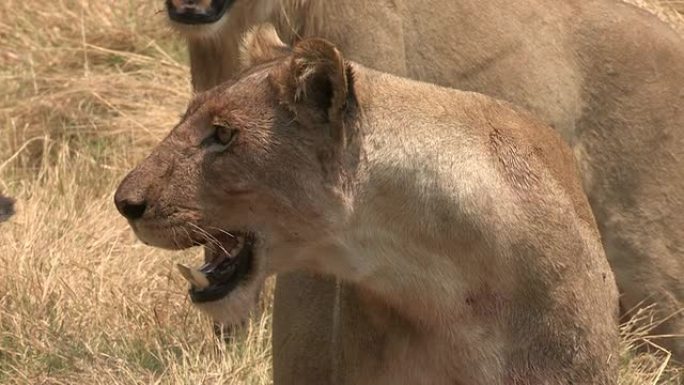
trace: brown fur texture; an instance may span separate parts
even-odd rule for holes
[[[115,200],[145,202],[145,212],[130,223],[142,241],[162,248],[187,248],[196,243],[195,237],[217,230],[255,233],[258,240],[253,270],[233,293],[200,307],[218,321],[237,322],[253,307],[253,296],[270,274],[304,271],[345,281],[345,291],[315,293],[323,309],[334,309],[324,325],[316,324],[310,339],[292,342],[311,349],[306,363],[295,357],[282,358],[276,384],[407,385],[411,384],[526,385],[609,385],[617,383],[618,335],[618,293],[571,151],[559,135],[530,115],[481,94],[451,90],[374,71],[344,60],[332,43],[309,38],[298,43],[286,57],[279,41],[271,52],[263,44],[254,51],[263,61],[234,80],[197,96],[179,126],[120,184]],[[221,122],[238,135],[228,147],[213,144],[214,122]],[[299,287],[291,292],[309,298]],[[331,331],[321,339],[319,330]],[[308,326],[293,323],[293,330]],[[266,27],[255,33],[271,33]]]
[[[3,222],[9,219],[14,213],[14,200],[1,194],[0,195],[0,222]]]
[[[335,43],[350,59],[379,70],[440,85],[481,92],[522,106],[553,126],[570,145],[579,162],[583,184],[601,232],[603,244],[622,293],[622,308],[628,310],[656,303],[656,319],[665,319],[653,334],[675,336],[653,340],[672,350],[676,359],[684,362],[684,218],[684,141],[684,41],[671,28],[644,11],[616,0],[431,0],[427,1],[305,0],[238,0],[220,22],[203,26],[177,26],[188,39],[194,88],[202,91],[234,76],[239,70],[239,45],[242,34],[254,25],[264,21],[272,22],[288,44],[307,36],[321,36]],[[317,289],[297,288],[297,283],[278,284],[274,318],[276,377],[279,357],[294,354],[291,350],[278,351],[281,345],[293,346],[292,340],[304,340],[290,335],[291,323],[305,323],[291,307],[299,309],[317,304],[318,300],[293,293],[289,301],[279,287],[316,293],[334,290],[322,281]],[[322,320],[328,318],[327,310],[320,311]],[[282,299],[288,307],[277,304]]]

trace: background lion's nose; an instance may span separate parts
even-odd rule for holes
[[[142,217],[145,211],[146,207],[146,203],[144,199],[136,200],[124,198],[122,199],[115,199],[115,203],[118,210],[123,216],[130,220],[134,220],[138,219]]]
[[[175,0],[171,2],[171,4],[177,12],[181,12],[199,10],[205,10],[211,3],[211,1],[206,2],[202,2],[199,0]],[[207,7],[202,6],[205,3],[207,3]]]

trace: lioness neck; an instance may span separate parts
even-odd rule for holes
[[[353,199],[353,212],[336,242],[341,245],[331,258],[336,258],[330,273],[352,283],[341,291],[339,335],[364,335],[366,339],[340,340],[346,366],[357,365],[368,370],[358,379],[347,379],[344,383],[360,384],[384,364],[382,383],[421,383],[422,373],[443,372],[445,379],[461,379],[463,384],[542,383],[608,384],[601,362],[608,360],[615,340],[605,340],[616,320],[597,319],[589,322],[584,318],[604,313],[591,308],[618,308],[613,301],[615,286],[596,234],[582,211],[589,209],[576,203],[557,174],[536,159],[527,158],[525,141],[507,128],[534,124],[489,98],[399,79],[357,67],[360,114],[359,133],[363,161],[357,169]],[[542,141],[537,151],[561,151]],[[505,116],[491,116],[490,111],[503,111]],[[579,352],[576,347],[589,345],[593,348]],[[511,152],[520,158],[505,158]],[[390,346],[379,341],[392,341]]]
[[[471,126],[464,115],[466,110],[483,110],[478,106],[473,106],[473,97],[485,104],[485,98],[392,76],[357,67],[359,105],[363,106],[359,128],[363,158],[356,172],[353,210],[343,242],[351,255],[353,268],[341,275],[385,298],[392,298],[397,308],[414,310],[416,315],[427,314],[432,322],[450,323],[455,315],[442,312],[440,308],[453,308],[453,302],[464,299],[468,292],[491,279],[492,271],[507,271],[505,267],[482,262],[493,259],[492,263],[504,265],[514,262],[503,258],[508,253],[501,247],[510,240],[522,237],[514,224],[522,214],[511,190],[493,163],[482,132]],[[497,280],[499,287],[489,289],[508,292],[515,284],[506,275]],[[433,293],[431,302],[425,300],[424,293]],[[435,314],[445,318],[440,320],[434,319]],[[494,230],[498,237],[491,237]]]

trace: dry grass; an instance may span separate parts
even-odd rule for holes
[[[187,305],[186,285],[172,269],[173,261],[199,258],[196,252],[170,253],[145,247],[135,241],[125,223],[115,212],[111,196],[120,177],[174,124],[189,98],[188,70],[182,45],[164,25],[164,15],[158,12],[162,2],[93,2],[66,0],[47,2],[6,0],[0,6],[0,85],[0,189],[19,199],[18,215],[0,228],[0,384],[214,384],[270,384],[269,311],[253,322],[236,343],[227,346],[214,340],[208,322]],[[623,354],[623,384],[675,384],[667,370],[667,354],[633,354],[633,347],[646,343],[647,330],[632,330],[626,324]],[[676,23],[676,14],[655,7],[659,13]]]
[[[182,255],[167,253],[139,245],[112,206],[112,193],[123,174],[176,122],[189,97],[188,70],[181,45],[163,25],[163,16],[155,8],[163,2],[142,3],[69,1],[45,2],[12,0],[0,4],[1,14],[14,16],[0,21],[0,131],[0,188],[19,199],[18,215],[0,230],[0,384],[122,384],[141,383],[180,384],[223,383],[266,384],[270,379],[269,313],[252,324],[239,343],[227,346],[214,342],[208,322],[187,305],[186,285],[172,269],[173,260],[197,258],[192,252]]]
[[[641,7],[658,16],[662,20],[668,23],[676,30],[683,34],[684,34],[684,0],[622,0],[628,3]]]

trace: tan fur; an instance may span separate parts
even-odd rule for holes
[[[241,35],[256,24],[267,20],[277,25],[278,32],[288,44],[307,36],[321,36],[333,42],[351,59],[376,69],[441,85],[485,93],[522,106],[548,122],[568,141],[579,161],[585,189],[602,234],[603,244],[622,291],[622,307],[629,310],[655,302],[658,319],[667,318],[654,334],[684,336],[684,216],[684,142],[684,41],[671,29],[646,12],[616,0],[427,0],[423,1],[311,0],[257,0],[237,1],[220,23],[195,28],[188,35],[194,88],[202,91],[234,76],[239,70],[238,49]],[[289,322],[306,322],[276,304],[274,319],[275,349],[286,341],[307,339],[293,336]],[[655,341],[671,349],[680,362],[684,360],[684,337],[670,337]],[[318,301],[291,294],[302,302],[286,301],[298,310]],[[300,289],[311,292],[333,290],[322,282],[316,290]],[[289,288],[297,287],[296,283],[286,283]],[[280,299],[288,294],[278,293]]]
[[[246,68],[251,67],[258,63],[267,61],[272,53],[271,51],[276,48],[282,50],[284,55],[287,52],[288,48],[279,38],[275,29],[271,24],[264,24],[256,27],[249,33],[245,34],[244,38],[240,47],[240,51],[241,67]]]
[[[116,194],[117,202],[143,200],[147,207],[142,217],[131,222],[139,238],[151,245],[169,248],[190,248],[195,230],[253,231],[258,239],[253,270],[234,292],[201,308],[218,321],[234,322],[249,312],[255,295],[268,275],[298,271],[331,276],[345,282],[345,293],[323,292],[322,309],[334,309],[321,329],[332,333],[321,340],[317,330],[299,344],[311,348],[307,363],[299,357],[279,357],[282,366],[275,383],[372,385],[447,384],[481,385],[536,384],[611,385],[617,382],[617,289],[570,150],[557,134],[528,114],[483,95],[453,90],[377,72],[343,60],[341,52],[325,40],[309,39],[296,44],[290,55],[282,57],[282,43],[275,44],[270,56],[263,45],[254,49],[262,61],[235,80],[196,97],[180,125],[123,181]],[[213,121],[221,121],[239,133],[231,147],[218,149],[206,140],[213,137]]]

